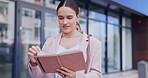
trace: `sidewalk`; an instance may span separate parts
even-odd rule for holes
[[[103,78],[138,78],[138,71],[136,70],[130,70],[132,71],[118,72],[120,73],[107,74],[103,75]]]

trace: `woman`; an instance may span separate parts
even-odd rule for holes
[[[88,41],[87,34],[83,33],[82,34],[79,30],[78,32],[79,23],[78,25],[78,20],[80,16],[79,15],[79,10],[77,5],[74,0],[64,0],[62,1],[61,1],[57,8],[57,12],[59,25],[62,30],[62,34],[61,32],[58,36],[51,38],[47,39],[42,49],[43,52],[53,53],[58,52],[56,53],[61,53],[61,52],[73,49],[79,49],[83,52],[85,60],[86,62],[87,58],[86,59],[87,55],[86,50],[88,45]],[[69,69],[62,67],[61,69],[57,69],[58,74],[52,73],[47,73],[46,76],[48,78],[102,78],[101,69],[101,47],[100,41],[92,37],[90,39],[90,59],[89,57],[90,62],[88,64],[87,73],[83,73],[85,72],[84,70],[75,72]],[[32,57],[35,55],[42,50],[37,46],[32,46],[29,50],[28,55],[30,59],[29,66],[29,70],[32,77],[33,78],[42,78],[44,75],[39,68],[34,58]]]

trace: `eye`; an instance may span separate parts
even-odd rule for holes
[[[61,16],[58,16],[58,20],[59,19],[61,20],[65,18]]]
[[[72,19],[73,17],[72,16],[68,16],[67,19]]]
[[[63,17],[59,17],[60,20],[65,19]]]

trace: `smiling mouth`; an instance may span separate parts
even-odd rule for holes
[[[66,30],[71,26],[63,26],[63,29]]]

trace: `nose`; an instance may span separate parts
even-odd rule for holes
[[[68,23],[67,19],[64,19],[63,24],[67,24]]]

